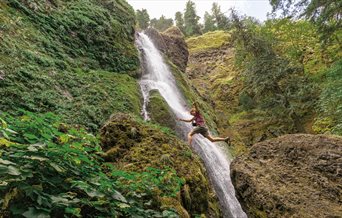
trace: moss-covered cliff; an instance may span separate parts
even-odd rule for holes
[[[0,31],[0,42],[1,46],[0,57],[0,111],[9,111],[14,113],[20,108],[31,111],[42,112],[53,111],[62,116],[66,122],[82,124],[95,130],[106,120],[113,111],[122,111],[139,112],[139,90],[135,80],[127,75],[138,76],[138,54],[134,46],[134,31],[135,19],[133,9],[124,1],[95,1],[91,0],[70,2],[37,0],[33,1],[15,0],[5,0],[0,3],[0,18],[1,22]]]

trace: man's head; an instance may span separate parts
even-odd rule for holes
[[[196,115],[196,110],[197,109],[193,108],[190,110],[190,114],[194,116]]]

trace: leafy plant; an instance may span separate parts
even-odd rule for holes
[[[43,114],[35,114],[21,110],[21,117],[15,118],[7,114],[2,114],[0,129],[0,179],[1,213],[10,216],[39,217],[60,217],[64,216],[87,217],[131,216],[154,217],[165,217],[176,216],[174,211],[162,208],[152,200],[154,196],[151,190],[155,190],[162,195],[173,196],[179,191],[182,181],[177,177],[172,169],[161,170],[152,168],[143,173],[126,172],[118,170],[108,164],[104,164],[100,156],[102,152],[98,139],[83,129],[71,128],[60,122],[60,118],[51,113]]]
[[[318,111],[319,115],[316,121],[314,126],[315,130],[319,133],[330,132],[335,134],[342,135],[342,61],[338,61],[338,62],[328,69],[324,75],[325,79],[324,85],[318,103]]]

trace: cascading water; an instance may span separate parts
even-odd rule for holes
[[[168,67],[165,63],[162,56],[147,35],[143,33],[139,33],[137,40],[137,45],[141,52],[141,56],[144,72],[140,82],[141,89],[144,97],[143,114],[145,119],[149,119],[148,113],[145,106],[148,104],[149,92],[152,90],[158,90],[161,95],[165,100],[176,116],[182,118],[191,118],[183,96],[177,86],[174,78]],[[199,154],[203,161],[215,190],[217,194],[223,210],[224,217],[245,218],[246,216],[235,196],[235,191],[230,178],[230,162],[222,150],[217,146],[198,134],[194,137],[193,148]],[[179,122],[178,125],[182,130],[184,137],[191,129],[191,125]]]

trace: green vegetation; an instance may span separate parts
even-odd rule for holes
[[[226,32],[222,31],[216,31],[212,32],[209,32],[204,34],[200,36],[187,39],[188,48],[190,53],[194,53],[203,51],[211,49],[215,49],[220,47],[224,44],[227,43],[230,39],[230,34]]]
[[[175,25],[180,29],[183,34],[184,34],[185,29],[184,25],[184,21],[183,14],[179,11],[175,13]]]
[[[29,3],[25,1],[7,0],[1,3],[0,19],[1,23],[1,32],[0,39],[2,47],[0,54],[0,111],[6,111],[14,114],[18,112],[18,108],[36,112],[42,112],[53,111],[61,116],[65,122],[84,125],[94,131],[115,111],[139,112],[139,89],[134,79],[126,74],[136,76],[138,67],[138,55],[134,45],[134,11],[125,1],[104,1],[99,4],[92,0],[68,2],[56,1],[52,4],[47,1],[38,0]]]
[[[158,19],[154,18],[150,20],[151,27],[155,28],[156,29],[161,32],[165,31],[166,30],[172,26],[173,26],[173,22],[172,18],[167,18],[163,15]]]
[[[190,0],[188,0],[186,4],[186,6],[184,14],[184,25],[185,35],[187,36],[200,35],[201,33],[199,22],[200,17],[198,16],[197,15],[195,7],[195,3]]]
[[[185,217],[196,214],[211,214],[215,217],[219,217],[219,211],[215,195],[212,192],[208,180],[205,176],[205,171],[197,155],[194,155],[187,144],[172,134],[159,131],[160,127],[144,122],[137,121],[134,116],[120,113],[113,116],[100,131],[102,145],[105,152],[104,158],[112,162],[121,169],[137,172],[143,172],[150,167],[158,169],[161,165],[167,168],[174,169],[177,175],[182,181],[182,191],[173,196],[166,196],[160,193],[160,190],[155,190],[155,200],[163,207],[176,209],[177,213],[180,217]],[[170,184],[169,188],[174,186],[173,190],[178,190],[176,186]],[[168,178],[173,182],[173,177]]]
[[[138,27],[143,30],[149,27],[150,22],[150,18],[146,9],[141,9],[143,10],[137,10],[136,12],[136,16]]]
[[[176,118],[167,103],[157,90],[152,90],[150,93],[149,102],[147,108],[147,110],[151,119],[151,121],[159,124],[162,126],[168,127],[171,129],[175,130],[176,128],[177,123],[176,122]]]
[[[177,177],[174,170],[170,168],[161,169],[149,168],[139,173],[125,171],[116,169],[112,164],[106,163],[102,160],[103,153],[97,138],[83,130],[60,123],[60,119],[51,113],[41,114],[34,114],[29,112],[21,111],[21,116],[13,117],[7,114],[2,114],[0,129],[0,169],[1,173],[0,196],[1,214],[10,217],[16,216],[33,217],[59,217],[68,216],[81,217],[85,216],[100,217],[118,216],[169,217],[176,217],[175,213],[167,208],[160,208],[157,199],[161,197],[173,197],[179,192],[183,181]]]
[[[320,95],[318,106],[318,116],[314,125],[315,132],[320,133],[330,133],[340,135],[342,135],[342,61],[340,60],[330,68],[327,71],[324,76],[325,80],[323,83],[323,89]]]
[[[316,24],[321,35],[321,40],[325,43],[333,43],[336,39],[340,44],[342,38],[341,33],[342,33],[341,29],[342,25],[341,12],[342,3],[338,0],[321,1],[319,0],[269,0],[273,8],[273,12],[277,11],[281,11],[284,16],[288,16],[288,15],[301,17],[302,18],[304,17],[309,20]]]

